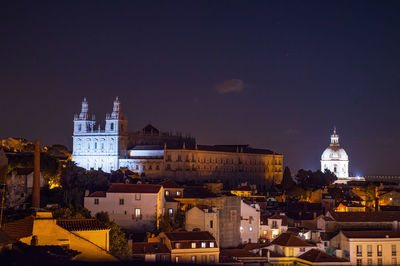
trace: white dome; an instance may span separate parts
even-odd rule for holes
[[[345,150],[342,148],[335,146],[328,146],[330,147],[326,148],[322,154],[321,159],[323,161],[337,160],[341,160],[348,161],[348,156]]]

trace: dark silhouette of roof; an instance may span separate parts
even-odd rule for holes
[[[295,247],[302,247],[315,246],[303,240],[293,234],[289,233],[282,233],[275,239],[271,242],[271,244],[280,245],[278,246]]]
[[[86,231],[101,230],[105,230],[110,229],[104,224],[96,219],[60,219],[56,221],[57,225],[69,231]]]
[[[160,183],[158,184],[161,185],[165,188],[181,188],[175,181],[171,179],[166,179],[168,180],[163,181]]]
[[[33,216],[27,216],[25,218],[11,222],[4,224],[3,229],[8,235],[18,240],[22,238],[27,237],[32,235],[33,226],[34,218]]]
[[[216,197],[216,194],[215,194],[204,188],[200,186],[188,186],[184,187],[184,193],[183,198],[209,198]]]
[[[165,234],[168,238],[171,241],[215,241],[215,238],[207,231],[188,231],[190,232],[184,231],[181,231],[177,232],[173,232],[165,233]]]
[[[162,187],[161,185],[151,184],[130,184],[116,183],[112,183],[107,192],[110,193],[158,193]]]
[[[328,262],[347,262],[347,260],[330,255],[318,249],[314,249],[314,248],[306,252],[299,256],[297,257],[299,258],[308,261],[316,263],[319,262],[319,263]]]
[[[142,130],[142,132],[145,134],[157,135],[159,134],[159,130],[152,125],[150,124],[146,125]]]
[[[163,244],[159,242],[155,243],[141,242],[134,242],[132,246],[132,253],[133,255],[150,254],[169,253],[170,253],[168,248]]]

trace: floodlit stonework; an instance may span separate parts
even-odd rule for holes
[[[348,178],[349,176],[348,167],[349,169],[349,159],[347,154],[345,150],[339,146],[339,136],[336,132],[335,128],[331,138],[331,144],[326,148],[322,154],[321,159],[321,171],[329,170],[333,173],[339,178]]]
[[[198,145],[192,136],[184,136],[180,133],[162,132],[150,125],[136,132],[128,132],[127,127],[128,123],[126,118],[121,112],[118,96],[114,102],[112,114],[106,114],[106,121],[104,130],[96,125],[95,117],[89,112],[88,101],[83,100],[80,114],[74,116],[73,149],[73,160],[77,165],[86,169],[101,169],[107,173],[122,167],[149,177],[193,178],[202,177],[258,177],[280,183],[282,179],[283,155],[266,149],[258,149],[252,148],[247,145]]]

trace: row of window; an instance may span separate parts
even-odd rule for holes
[[[375,261],[374,262],[372,258],[368,258],[367,261],[367,265],[370,266],[375,265],[382,266],[383,264],[382,258],[379,258]],[[359,258],[356,260],[356,264],[357,266],[366,265],[364,264],[363,263],[363,259]],[[397,265],[397,258],[392,258],[392,265],[395,266]]]
[[[235,172],[263,172],[265,173],[268,167],[267,168],[263,167],[228,167],[208,166],[198,166],[192,165],[191,167],[187,166],[186,168],[182,169],[179,165],[176,169],[172,169],[171,165],[167,163],[166,168],[166,170],[174,170],[183,171],[181,170],[190,171],[195,171],[197,170],[202,171],[200,170],[209,171],[214,171]],[[279,169],[271,169],[271,171],[276,172],[280,172],[283,170]],[[145,169],[144,166],[143,169]]]
[[[206,242],[204,241],[200,243],[200,244],[195,242],[191,242],[191,248],[213,248],[215,247],[215,243],[213,242]],[[175,242],[175,246],[174,244],[175,249],[180,249],[181,247],[181,243],[179,242]]]
[[[96,151],[95,152],[99,151],[104,152],[106,147],[105,146],[105,139],[101,139],[100,142],[98,139],[94,139],[93,143],[91,139],[89,139],[82,141],[81,139],[77,139],[76,144],[74,148],[77,151],[83,151],[85,148],[86,146],[86,151],[88,152],[92,150]],[[109,151],[113,151],[114,149],[114,139],[111,139],[111,142],[113,143],[109,143]]]
[[[207,263],[211,264],[215,263],[215,255],[209,255],[209,259],[207,262],[207,255],[203,255],[199,256],[192,255],[191,257],[191,261],[192,263],[196,263],[207,264]],[[178,263],[183,262],[181,257],[180,256],[176,256],[175,259],[175,263]],[[200,261],[199,261],[197,257],[200,257]]]
[[[361,257],[363,254],[363,252],[362,245],[357,245],[356,248],[356,255],[357,257]],[[379,244],[377,245],[376,246],[376,251],[377,256],[382,256],[382,246],[383,245]],[[373,252],[373,250],[372,245],[367,245],[367,256],[372,256]],[[397,252],[396,249],[396,245],[391,245],[392,252],[392,256],[396,256]]]
[[[224,159],[218,158],[220,159],[214,158],[208,158],[205,157],[201,158],[197,158],[197,162],[202,163],[210,163],[231,164],[238,164],[259,165],[264,165],[264,162],[259,160],[240,160],[240,158],[237,162],[235,159]],[[182,156],[178,154],[175,161],[178,162],[183,162],[181,161],[190,162],[194,162],[196,161],[194,155],[191,156],[191,159],[189,159],[190,155],[186,155],[186,156],[185,160],[182,160]],[[282,160],[276,160],[271,163],[274,165],[282,164]],[[173,161],[171,157],[171,155],[167,155],[166,161],[171,162]],[[266,165],[270,164],[267,160]]]

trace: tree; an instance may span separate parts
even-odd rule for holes
[[[90,211],[87,209],[81,206],[76,207],[70,206],[69,207],[61,208],[56,208],[52,209],[52,213],[54,218],[57,219],[70,219],[75,218],[80,219],[87,218],[91,218]]]
[[[284,191],[288,191],[293,188],[296,184],[293,179],[289,167],[285,167],[283,175],[282,184],[281,182]]]
[[[87,190],[91,193],[98,190],[102,191],[107,190],[109,184],[108,181],[108,175],[101,170],[97,171],[93,170],[87,171],[84,169],[75,165],[76,164],[72,162],[68,162],[66,166],[63,170],[61,174],[61,184],[63,188],[64,192],[64,200],[66,205],[71,205],[75,206],[82,205],[85,191]]]
[[[109,216],[107,212],[100,212],[96,214],[96,218],[100,221],[107,225],[110,229],[109,235],[110,241],[110,252],[112,255],[121,259],[126,259],[131,257],[132,255],[132,251],[129,247],[127,239],[125,234],[121,229],[116,223],[110,221]]]

